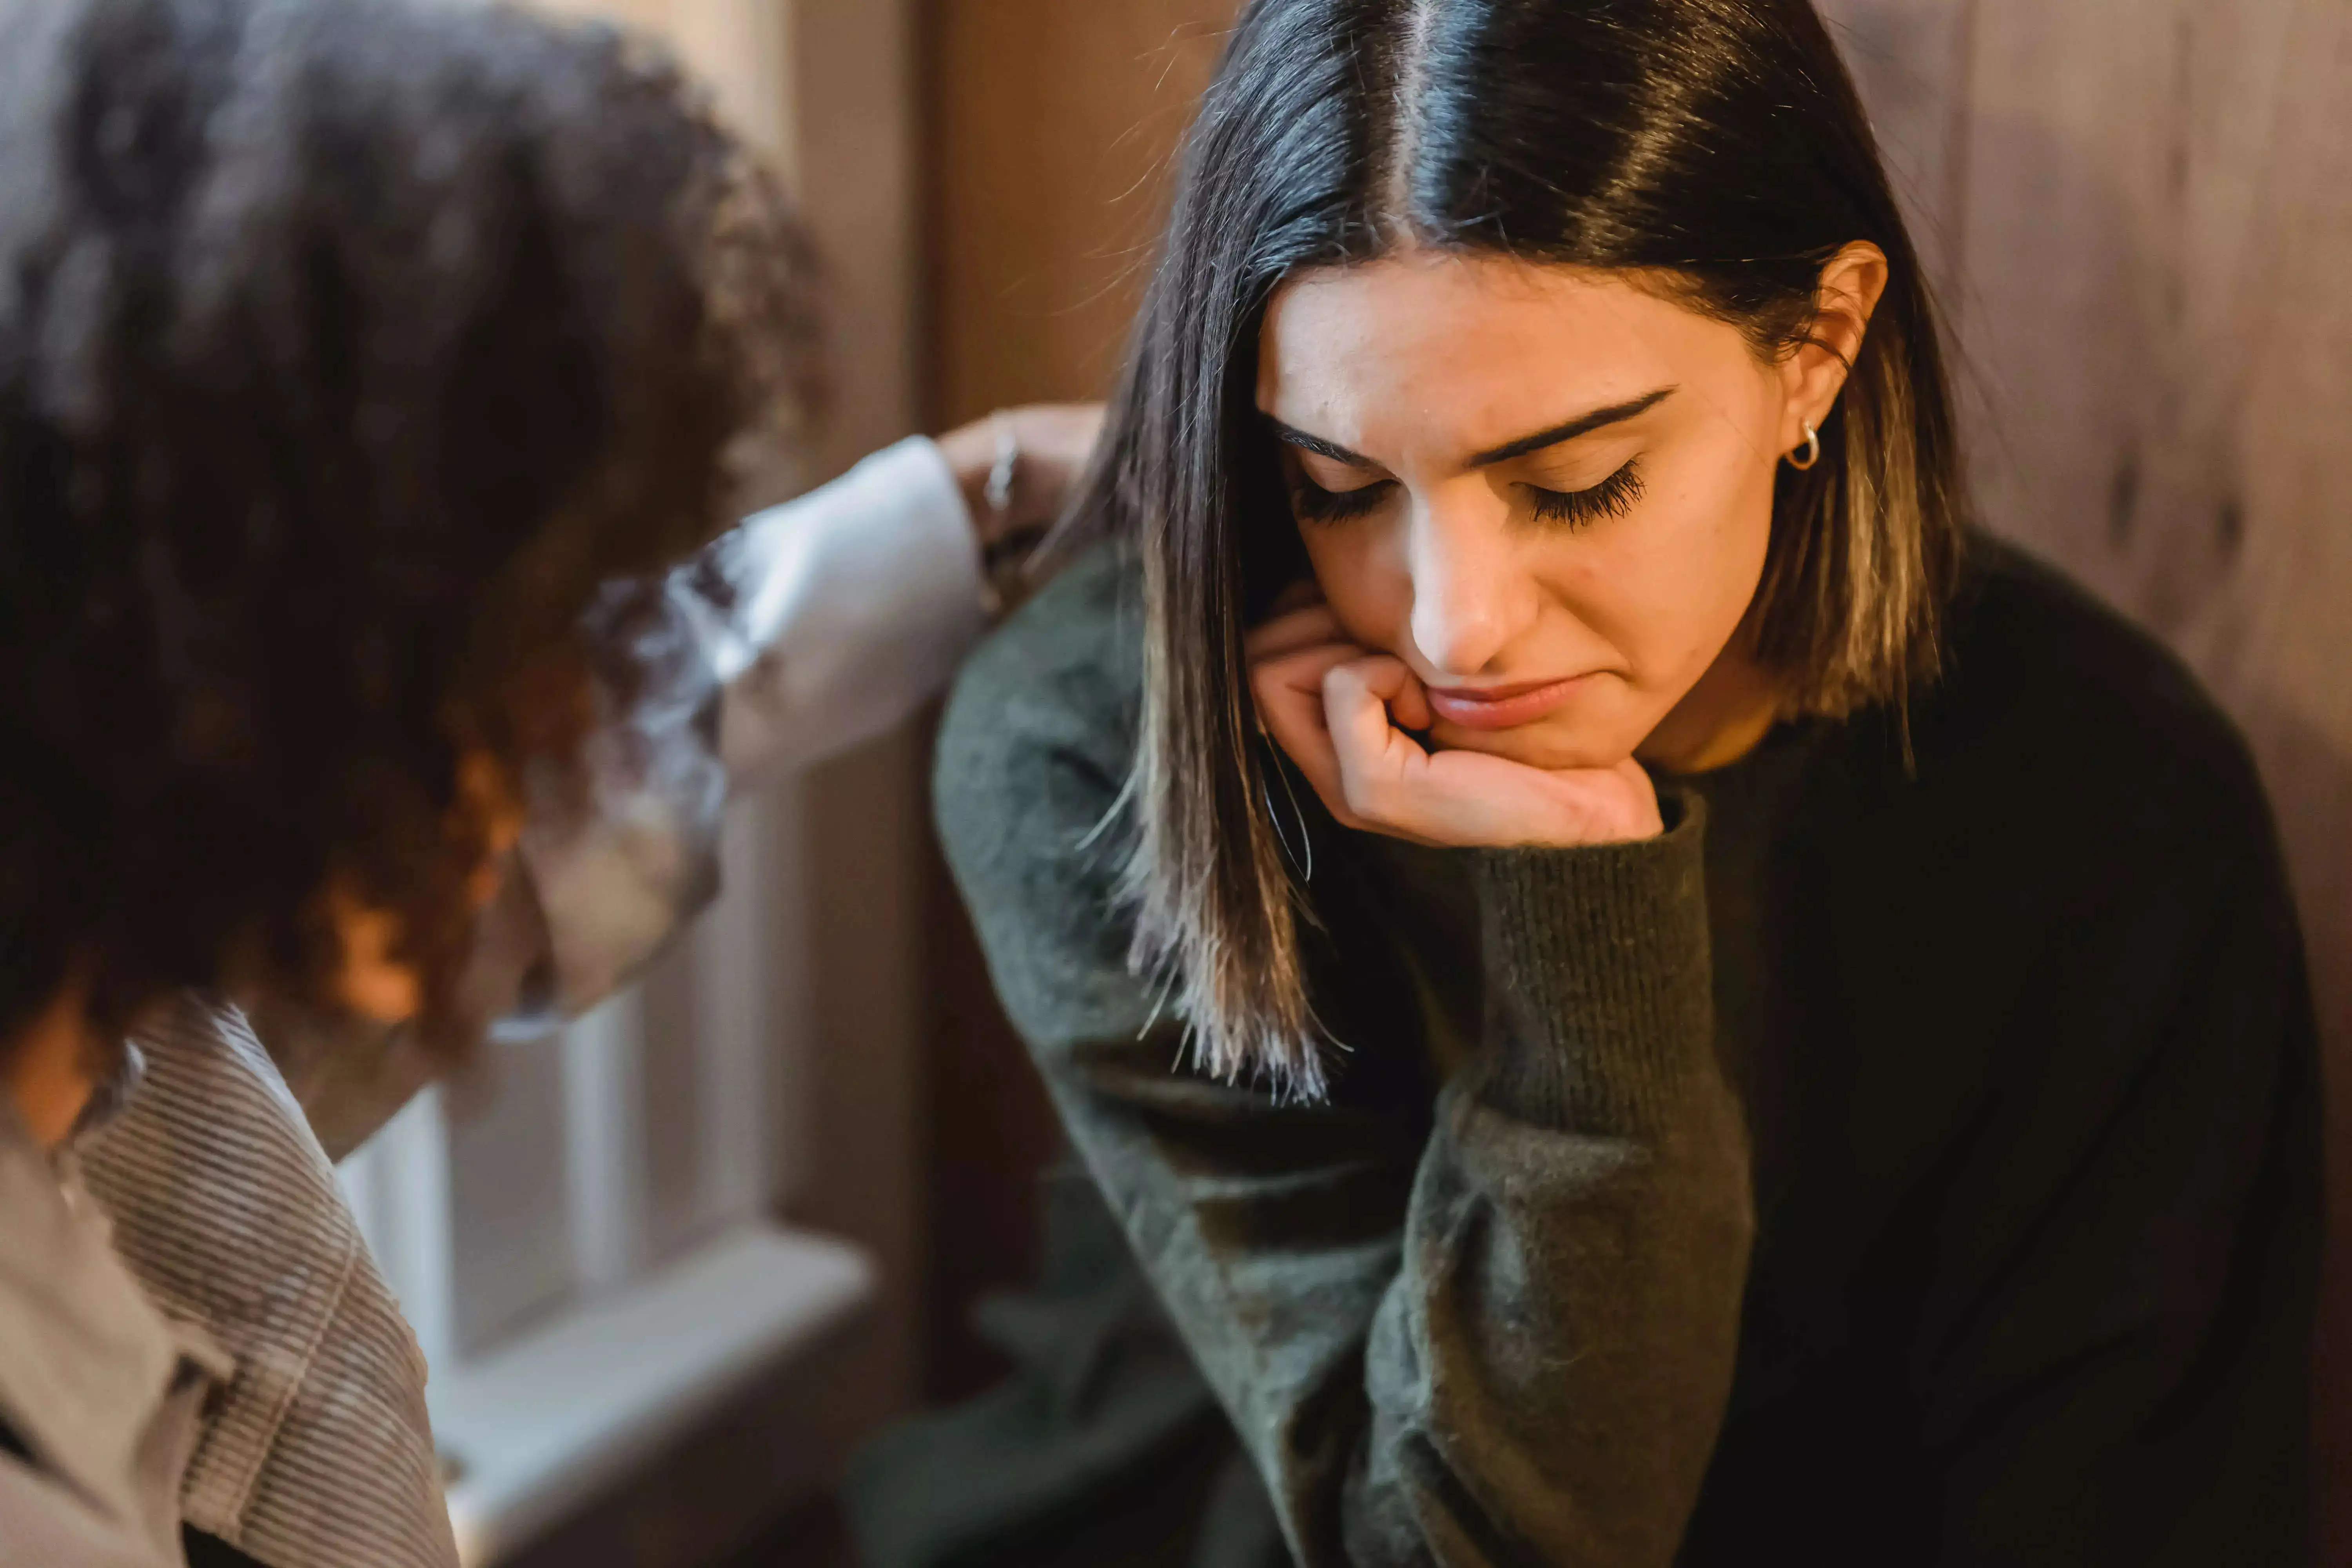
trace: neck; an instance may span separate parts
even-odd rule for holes
[[[35,1141],[46,1150],[62,1145],[81,1116],[95,1090],[87,1007],[88,983],[78,979],[68,982],[44,1008],[12,1037],[0,1042],[0,1083]]]
[[[1639,760],[1673,773],[1696,774],[1727,766],[1754,751],[1782,716],[1785,700],[1779,681],[1753,657],[1752,643],[1744,627],[1694,687],[1637,749]]]

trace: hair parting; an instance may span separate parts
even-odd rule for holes
[[[1801,712],[1834,716],[1906,700],[1937,674],[1939,612],[1959,563],[1960,470],[1937,313],[1861,104],[1828,31],[1808,0],[1255,0],[1244,9],[1187,141],[1165,243],[1145,296],[1102,443],[1064,537],[1118,536],[1139,557],[1143,583],[1144,709],[1127,801],[1131,830],[1120,889],[1136,919],[1131,963],[1169,983],[1203,1070],[1310,1096],[1327,1087],[1326,1038],[1309,1001],[1305,943],[1313,918],[1280,828],[1248,696],[1242,635],[1306,567],[1273,442],[1255,413],[1257,336],[1269,299],[1287,277],[1420,247],[1609,270],[1739,330],[1760,358],[1791,354],[1817,331],[1822,266],[1849,243],[1870,242],[1887,256],[1890,278],[1810,471],[1782,470],[1754,621],[1760,648]]]

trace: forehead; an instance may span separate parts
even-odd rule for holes
[[[1367,452],[1404,438],[1408,425],[1424,440],[1442,427],[1447,444],[1477,449],[1523,436],[1531,417],[1567,416],[1643,395],[1663,384],[1705,384],[1747,357],[1738,331],[1639,288],[1623,275],[1483,255],[1466,256],[1420,251],[1354,266],[1306,272],[1287,280],[1271,300],[1261,336],[1257,399],[1261,408],[1293,426]]]

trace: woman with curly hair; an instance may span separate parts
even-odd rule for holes
[[[711,837],[730,779],[883,729],[938,685],[984,622],[976,537],[1036,521],[1092,435],[1085,411],[1036,411],[878,455],[837,485],[720,535],[740,489],[814,411],[817,322],[808,247],[790,214],[672,67],[608,30],[556,27],[510,12],[368,0],[30,0],[0,12],[0,1563],[178,1563],[184,1520],[206,1559],[238,1550],[272,1565],[455,1563],[424,1419],[421,1367],[287,1087],[339,1152],[516,1005],[579,1006],[615,983],[711,890]],[[344,1027],[253,1033],[245,1006]]]

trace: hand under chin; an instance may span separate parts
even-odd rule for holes
[[[1575,723],[1555,719],[1506,730],[1474,730],[1440,721],[1423,738],[1430,750],[1475,752],[1550,772],[1613,768],[1633,755],[1639,737],[1628,740],[1592,723]]]

